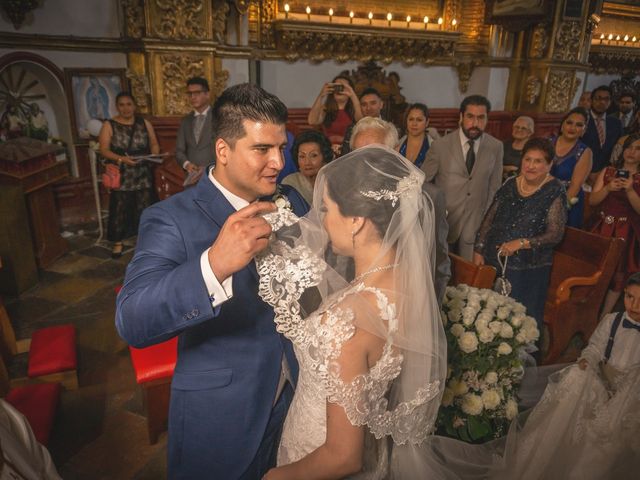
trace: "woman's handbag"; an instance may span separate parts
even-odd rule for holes
[[[119,166],[114,165],[109,163],[105,165],[105,171],[102,175],[102,183],[105,188],[110,189],[119,189],[121,186],[121,174]]]
[[[496,279],[493,289],[500,294],[505,296],[509,296],[512,289],[512,285],[506,277],[506,271],[508,258],[505,254],[503,257],[501,249],[499,250],[497,256],[498,262],[501,268],[500,275]],[[504,256],[504,264],[502,259]]]

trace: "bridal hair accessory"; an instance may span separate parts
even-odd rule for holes
[[[416,187],[420,186],[422,178],[418,172],[411,172],[408,176],[404,177],[398,181],[397,188],[394,190],[382,189],[378,191],[359,191],[363,196],[377,200],[390,200],[393,208],[401,197],[405,197],[416,191]]]

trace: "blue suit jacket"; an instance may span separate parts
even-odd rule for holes
[[[272,408],[280,373],[282,354],[286,356],[295,378],[297,374],[297,364],[289,341],[276,332],[271,308],[258,297],[258,276],[254,262],[233,275],[233,297],[215,309],[211,305],[200,267],[200,256],[213,242],[227,218],[235,210],[205,174],[196,186],[146,209],[141,218],[136,252],[127,269],[124,286],[117,299],[116,325],[120,334],[131,346],[144,347],[179,335],[177,364],[173,378],[169,419],[169,478],[220,478],[231,479],[239,477],[253,459],[263,436]],[[297,215],[306,214],[306,202],[293,190],[287,192]]]
[[[596,125],[590,112],[585,132],[582,137],[582,141],[592,150],[593,159],[592,172],[598,172],[610,164],[610,158],[615,145],[622,134],[622,125],[620,120],[612,116],[605,116],[606,131],[605,142],[601,147]]]

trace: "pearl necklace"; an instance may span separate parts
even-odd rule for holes
[[[400,263],[394,263],[396,264],[391,264],[374,268],[363,273],[359,275],[351,281],[352,284],[356,284],[360,282],[362,279],[371,274],[376,273],[387,270],[397,267]]]
[[[523,194],[528,196],[534,193],[542,187],[547,181],[550,176],[549,174],[546,174],[545,178],[540,182],[540,184],[535,187],[531,190],[527,190],[525,187],[526,183],[525,182],[524,177],[520,177],[520,189]]]

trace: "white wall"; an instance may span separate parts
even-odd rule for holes
[[[231,86],[237,84],[249,82],[249,60],[243,59],[236,59],[222,58],[222,69],[229,71],[229,77],[227,82],[227,86]]]
[[[2,10],[0,17],[0,32],[13,32],[29,34],[70,35],[92,37],[119,37],[119,2],[112,0],[45,0],[41,6],[32,11],[28,18],[30,22],[22,25],[17,31]]]
[[[621,79],[621,75],[595,74],[588,74],[585,87],[583,90],[587,90],[591,91],[598,86],[603,85],[609,85],[612,81]],[[635,81],[640,81],[640,75],[635,77]]]
[[[472,75],[467,92],[463,94],[458,90],[458,75],[453,67],[439,66],[432,67],[416,66],[409,67],[399,63],[393,63],[382,68],[388,73],[395,72],[400,76],[401,92],[409,103],[424,102],[431,108],[457,108],[464,97],[471,94],[482,94],[489,98],[495,110],[503,110],[508,78],[508,68],[477,68]],[[303,61],[292,63],[281,61],[261,61],[261,80],[262,87],[278,96],[289,108],[305,108],[311,106],[324,82],[329,81],[343,70],[357,70],[358,62],[347,62],[343,64],[332,62],[324,62],[319,64]]]

